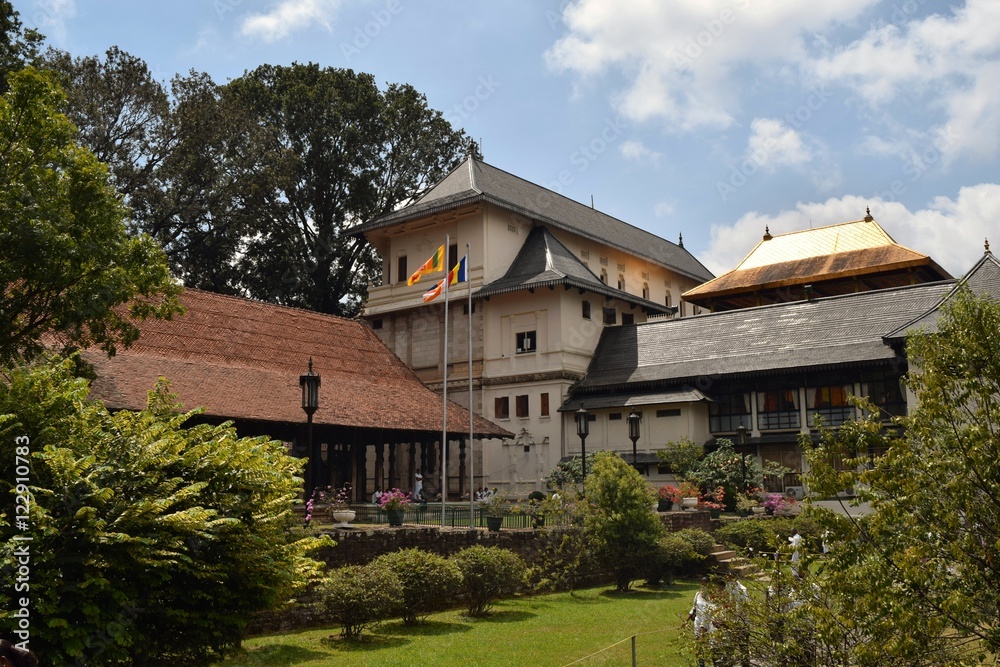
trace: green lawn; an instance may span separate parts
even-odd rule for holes
[[[637,666],[662,667],[689,665],[686,642],[677,641],[681,632],[690,633],[690,626],[681,627],[698,586],[695,582],[681,582],[666,590],[640,590],[618,595],[606,587],[505,601],[497,605],[489,618],[469,619],[458,610],[434,615],[423,625],[408,628],[399,621],[390,621],[367,633],[362,642],[346,642],[339,638],[339,628],[257,637],[244,642],[245,653],[216,665],[231,667],[267,666],[360,667],[560,667],[571,663],[584,667],[631,664],[631,635],[637,635]]]

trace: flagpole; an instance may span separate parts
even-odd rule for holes
[[[466,268],[466,276],[468,283],[468,360],[469,382],[469,473],[470,481],[469,485],[470,507],[470,530],[474,525],[474,442],[473,435],[474,431],[473,380],[473,343],[472,328],[473,324],[471,266],[471,245],[467,241]]]
[[[441,490],[441,528],[446,526],[447,471],[447,387],[448,347],[448,298],[450,278],[450,236],[446,234],[445,253],[444,304],[444,319],[443,380],[443,414],[441,475],[442,479]]]

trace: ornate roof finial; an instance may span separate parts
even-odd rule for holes
[[[984,242],[985,250],[986,253],[991,254],[988,238],[986,238]]]
[[[865,215],[864,221],[869,222],[873,221],[873,217],[871,216],[870,209],[869,207],[866,207],[866,217]]]
[[[682,248],[684,247],[683,244],[683,239],[682,232],[679,232],[679,237],[678,246]]]
[[[763,240],[769,240],[773,238],[769,231],[769,227],[767,224],[765,227],[765,233],[763,237]]]

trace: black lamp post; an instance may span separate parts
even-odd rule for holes
[[[313,438],[313,415],[319,407],[318,392],[321,380],[319,375],[313,372],[312,361],[310,356],[307,374],[300,375],[300,384],[302,392],[302,407],[307,415],[307,449],[309,453],[309,498],[318,485],[318,481],[321,464],[319,452],[314,451]]]
[[[741,421],[737,429],[738,439],[740,447],[742,466],[742,489],[745,494],[747,489],[746,480],[746,454],[747,428]]]
[[[583,480],[585,484],[587,470],[586,465],[586,457],[585,442],[586,438],[589,434],[589,413],[586,409],[582,407],[576,411],[576,417],[577,433],[581,440],[582,462]]]
[[[637,461],[637,447],[636,443],[640,436],[640,426],[642,418],[641,413],[636,412],[634,408],[633,408],[628,416],[628,421],[629,437],[632,442],[633,452],[633,465],[638,471],[639,467]]]

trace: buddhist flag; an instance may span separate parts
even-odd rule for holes
[[[418,281],[424,273],[432,273],[445,270],[445,246],[441,245],[437,250],[434,255],[430,258],[421,266],[408,278],[407,285],[412,285]]]
[[[449,284],[452,285],[468,280],[467,269],[467,257],[463,257],[459,263],[449,272],[448,276]],[[431,301],[440,295],[444,287],[445,279],[442,279],[433,287],[423,294],[423,300],[425,303]]]

